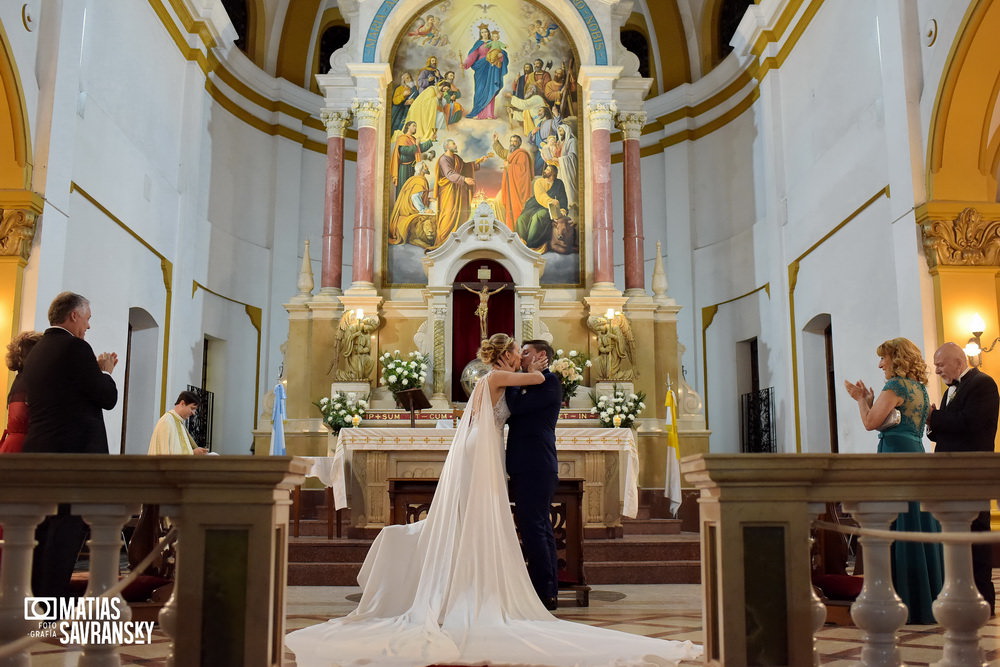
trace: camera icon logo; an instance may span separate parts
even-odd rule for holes
[[[30,621],[52,621],[57,620],[57,598],[53,597],[26,597],[24,600],[24,619]]]

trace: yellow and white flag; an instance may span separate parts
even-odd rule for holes
[[[676,400],[673,390],[668,388],[665,401],[666,411],[665,422],[667,437],[666,465],[664,495],[670,500],[670,512],[675,518],[681,503],[681,476],[679,463],[680,459],[679,450],[679,440],[677,427]]]

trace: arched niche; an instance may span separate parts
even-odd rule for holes
[[[364,34],[362,46],[362,63],[388,62],[397,36],[416,15],[438,3],[425,0],[382,0]],[[579,50],[580,65],[609,65],[609,44],[606,40],[605,29],[602,25],[602,17],[595,15],[587,3],[568,0],[549,0],[543,4],[549,11],[560,16],[572,40]]]
[[[433,363],[443,370],[440,383],[435,386],[433,402],[439,406],[447,406],[449,392],[452,400],[465,401],[464,393],[452,393],[456,377],[463,370],[453,364],[456,324],[451,316],[455,311],[455,282],[463,268],[477,260],[490,260],[500,266],[508,275],[513,284],[514,332],[516,338],[533,338],[537,327],[537,313],[541,300],[540,278],[544,270],[545,259],[525,246],[518,236],[492,215],[488,206],[478,208],[472,220],[460,226],[441,247],[425,255],[423,263],[428,279],[428,284],[424,291],[428,306],[428,319],[426,331],[435,331],[435,322],[442,326],[442,347],[427,351],[433,352]]]
[[[1000,32],[1000,3],[977,3],[960,29],[941,80],[930,127],[927,173],[928,199],[973,202],[994,202],[998,200],[998,170],[1000,166],[1000,119],[1000,41],[996,37]]]
[[[480,295],[471,290],[487,289],[487,337],[498,332],[514,336],[516,323],[516,306],[515,285],[509,272],[495,259],[479,258],[470,260],[458,271],[453,284],[453,304],[451,322],[453,334],[452,342],[451,367],[457,371],[475,358],[482,339],[478,308],[481,302]],[[460,384],[460,374],[455,372],[452,378],[452,397],[464,401],[464,392]]]
[[[468,261],[483,258],[495,260],[507,270],[519,288],[538,289],[545,262],[537,253],[527,248],[516,234],[491,215],[482,215],[478,209],[474,219],[460,226],[441,247],[425,255],[422,261],[428,277],[428,289],[443,288],[449,289],[459,271]]]

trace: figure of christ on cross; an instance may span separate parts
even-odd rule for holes
[[[489,337],[487,330],[488,304],[489,297],[505,289],[507,285],[503,284],[493,291],[489,291],[489,285],[484,282],[480,290],[473,289],[467,285],[463,283],[462,287],[468,291],[478,295],[480,300],[475,312],[480,321],[480,339],[485,340]]]

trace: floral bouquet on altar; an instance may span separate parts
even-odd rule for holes
[[[582,382],[584,369],[593,365],[586,355],[571,349],[566,357],[563,349],[557,349],[555,358],[549,368],[550,372],[557,375],[561,384],[563,402],[566,406]]]
[[[407,389],[422,387],[425,381],[429,365],[427,356],[415,351],[409,353],[407,358],[402,358],[398,349],[391,353],[385,353],[378,359],[382,367],[380,383],[384,385],[394,394]]]
[[[645,407],[644,401],[646,397],[645,392],[627,394],[614,384],[612,396],[598,396],[592,391],[591,395],[594,405],[589,412],[597,415],[603,427],[608,428],[615,427],[631,428],[635,420]]]
[[[358,398],[354,392],[347,393],[338,391],[331,397],[324,397],[313,403],[322,411],[324,423],[331,428],[334,434],[338,434],[343,427],[359,426],[368,407],[367,399]]]

